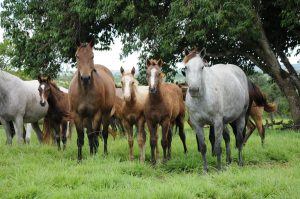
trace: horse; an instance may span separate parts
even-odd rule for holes
[[[145,102],[148,96],[148,87],[144,87],[138,86],[138,81],[134,78],[135,72],[134,66],[130,72],[125,72],[122,66],[120,70],[122,76],[121,79],[123,97],[123,101],[121,109],[121,116],[123,124],[126,130],[128,136],[129,152],[129,159],[133,161],[133,126],[136,125],[138,132],[138,142],[140,150],[140,160],[142,163],[145,159],[145,144],[146,138],[145,125],[144,108]]]
[[[234,131],[236,134],[236,143],[239,153],[239,165],[243,164],[242,156],[243,140],[243,133],[245,128],[246,116],[249,104],[248,80],[245,74],[238,66],[230,64],[218,64],[210,67],[206,67],[202,57],[204,56],[204,49],[200,52],[194,50],[190,52],[186,52],[183,62],[185,66],[186,80],[188,87],[186,102],[190,118],[190,122],[196,134],[198,145],[198,149],[201,153],[203,162],[203,170],[206,174],[208,170],[206,156],[206,146],[204,136],[203,125],[208,124],[214,127],[213,131],[215,138],[213,150],[217,157],[217,168],[220,173],[221,170],[221,145],[222,135],[226,124],[229,123],[234,127]]]
[[[82,147],[84,143],[84,128],[87,128],[90,150],[90,155],[96,154],[99,146],[98,138],[101,122],[103,126],[104,154],[107,155],[107,148],[108,128],[112,109],[114,105],[115,97],[115,86],[113,77],[111,71],[103,65],[98,65],[94,64],[94,57],[93,50],[94,42],[88,43],[78,43],[76,53],[77,70],[72,78],[69,89],[69,100],[71,113],[76,127],[77,133],[78,161],[82,161]]]
[[[47,114],[48,108],[48,103],[43,107],[40,106],[39,101],[39,97],[38,88],[39,84],[37,80],[24,81],[17,77],[4,71],[0,70],[0,120],[3,125],[6,132],[7,139],[6,142],[8,144],[12,144],[12,133],[9,122],[12,121],[17,135],[17,140],[19,144],[24,143],[23,134],[23,123],[31,123],[32,128],[34,129],[37,135],[38,139],[41,144],[42,140],[42,132],[37,122]],[[30,141],[26,139],[28,143]]]
[[[147,99],[145,103],[144,110],[145,117],[150,134],[151,157],[151,161],[154,165],[156,162],[155,151],[158,152],[156,149],[157,147],[157,125],[160,124],[162,128],[162,136],[161,143],[163,150],[164,161],[165,161],[171,158],[172,127],[175,123],[179,129],[179,135],[183,144],[185,154],[187,150],[185,138],[184,125],[185,108],[183,100],[181,90],[176,84],[163,83],[163,79],[164,75],[161,70],[162,65],[162,61],[153,59],[147,59],[146,66],[147,64],[147,69],[146,74],[149,87],[149,94]]]
[[[40,96],[40,102],[41,106],[45,106],[47,100],[49,107],[46,117],[45,115],[45,121],[49,122],[52,129],[53,128],[55,132],[55,138],[57,143],[58,149],[59,150],[61,149],[60,142],[60,141],[62,137],[63,149],[64,151],[66,147],[67,135],[66,137],[67,132],[69,112],[69,108],[68,93],[61,91],[54,81],[51,80],[50,77],[46,76],[41,76],[41,74],[38,78],[39,84],[39,88],[38,88]],[[45,134],[49,134],[48,130]],[[61,133],[63,135],[60,135],[60,131]]]

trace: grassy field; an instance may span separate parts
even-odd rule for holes
[[[259,137],[255,131],[244,149],[245,166],[240,168],[237,164],[237,150],[233,147],[235,139],[231,136],[233,163],[225,168],[221,174],[217,174],[216,167],[216,158],[211,156],[210,145],[208,154],[209,172],[206,176],[202,174],[202,162],[199,154],[196,149],[195,137],[191,129],[186,129],[188,153],[185,157],[183,153],[183,148],[178,135],[174,136],[172,148],[172,160],[164,164],[159,162],[154,168],[149,164],[150,154],[149,139],[147,139],[146,156],[146,163],[141,163],[137,160],[130,162],[128,158],[128,145],[126,139],[117,137],[115,141],[109,136],[109,156],[103,157],[103,144],[100,145],[99,154],[93,157],[89,156],[88,142],[85,138],[84,158],[81,164],[77,164],[76,133],[65,151],[57,151],[55,146],[38,145],[35,134],[33,134],[31,145],[17,146],[15,137],[12,147],[5,145],[6,136],[2,128],[0,128],[0,198],[300,198],[300,133],[289,131],[283,131],[267,130],[265,147],[261,146]],[[138,147],[135,139],[135,157],[138,158]],[[223,165],[225,165],[225,156],[223,156]]]

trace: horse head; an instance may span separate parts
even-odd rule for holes
[[[81,80],[84,86],[86,86],[90,84],[92,76],[92,73],[96,71],[95,69],[94,62],[94,57],[93,48],[94,44],[93,41],[89,43],[79,43],[77,49],[75,56],[76,56],[76,60],[78,69],[78,72]]]
[[[49,82],[51,81],[50,77],[46,76],[39,75],[38,77],[39,85],[38,89],[40,97],[40,103],[42,107],[43,105],[43,108],[46,104],[46,100],[48,99],[50,92],[50,87]]]
[[[182,71],[183,75],[186,77],[186,81],[189,87],[188,91],[190,95],[190,96],[195,97],[199,96],[201,94],[203,87],[202,89],[203,70],[206,65],[207,65],[205,61],[204,61],[202,57],[205,56],[205,49],[202,49],[200,53],[196,50],[191,51],[191,52],[184,57],[183,63],[185,66],[183,70]]]
[[[146,66],[147,64],[147,69],[146,74],[147,80],[149,87],[149,92],[152,93],[156,93],[159,85],[163,80],[164,76],[164,74],[161,70],[162,65],[162,61],[161,59],[157,60],[153,59],[147,59]]]
[[[135,78],[134,77],[135,73],[135,69],[134,66],[130,72],[125,72],[122,66],[120,69],[120,71],[122,75],[121,82],[122,86],[122,90],[125,101],[130,101],[132,97],[132,95],[137,88],[137,84],[138,84]]]

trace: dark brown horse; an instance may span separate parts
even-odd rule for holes
[[[38,78],[39,84],[39,88],[38,88],[40,96],[40,102],[41,106],[45,106],[47,100],[49,106],[48,111],[45,117],[44,122],[45,129],[48,129],[44,133],[44,138],[48,137],[53,127],[55,133],[55,137],[59,151],[61,149],[60,142],[62,138],[63,148],[65,150],[67,140],[66,135],[68,123],[69,109],[68,94],[61,91],[54,81],[53,81],[47,76],[39,76]],[[60,134],[61,131],[61,136]]]
[[[171,84],[163,83],[163,74],[161,70],[162,62],[161,60],[156,60],[152,59],[147,61],[147,79],[149,87],[149,96],[145,104],[144,111],[145,116],[146,120],[150,133],[150,143],[151,149],[152,163],[156,163],[155,153],[157,145],[157,127],[159,123],[162,128],[162,138],[161,143],[163,150],[164,160],[171,159],[171,151],[172,133],[171,129],[175,122],[179,129],[179,134],[183,144],[185,154],[187,151],[185,140],[184,123],[185,110],[185,106],[183,101],[181,89],[175,84]]]
[[[79,162],[82,158],[82,147],[84,143],[84,128],[87,128],[87,133],[89,141],[90,150],[90,154],[96,154],[99,145],[98,138],[101,122],[103,126],[103,132],[102,132],[104,143],[104,154],[107,154],[107,146],[108,130],[111,112],[115,101],[115,85],[112,74],[105,66],[94,64],[93,43],[80,43],[75,54],[77,62],[77,70],[70,84],[69,95],[70,106],[77,132],[78,158]]]

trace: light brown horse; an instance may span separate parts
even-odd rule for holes
[[[172,126],[176,123],[179,129],[179,134],[183,144],[185,154],[187,151],[185,140],[184,123],[185,110],[185,106],[183,101],[181,89],[177,85],[173,84],[163,83],[163,74],[161,70],[162,62],[161,60],[156,60],[152,59],[147,61],[147,79],[149,87],[149,96],[145,104],[144,111],[145,116],[146,120],[150,133],[150,143],[151,149],[152,163],[155,164],[156,162],[155,151],[157,147],[157,127],[159,123],[162,128],[162,138],[161,143],[163,150],[164,160],[171,159]]]
[[[148,88],[143,87],[139,87],[137,81],[134,77],[135,73],[135,69],[134,66],[130,72],[125,72],[121,66],[120,71],[122,75],[121,82],[122,86],[123,100],[124,98],[121,108],[121,113],[120,115],[128,136],[129,152],[129,159],[133,161],[133,126],[136,125],[138,132],[138,142],[140,150],[140,161],[144,162],[145,158],[145,142],[146,138],[145,125],[144,108],[145,102],[148,96]]]
[[[99,145],[98,138],[101,122],[103,126],[103,132],[102,132],[104,143],[104,154],[107,154],[107,148],[108,128],[110,119],[110,115],[115,101],[115,86],[112,74],[105,66],[94,64],[94,59],[93,48],[94,44],[91,42],[89,43],[79,43],[76,51],[77,69],[70,84],[69,95],[70,106],[77,132],[78,158],[79,162],[82,158],[82,147],[84,143],[84,128],[87,128],[90,150],[90,154],[96,154]]]
[[[63,149],[67,148],[66,147],[66,140],[67,142],[66,134],[67,130],[69,113],[69,109],[68,94],[61,91],[54,81],[53,81],[47,76],[41,76],[41,74],[38,78],[39,84],[39,88],[38,88],[40,96],[40,102],[41,106],[45,106],[47,101],[49,105],[47,114],[44,119],[44,130],[45,128],[43,140],[46,142],[53,127],[55,133],[55,137],[59,151],[61,149],[60,144],[60,140],[62,137]],[[61,133],[63,135],[60,135],[60,131]]]

